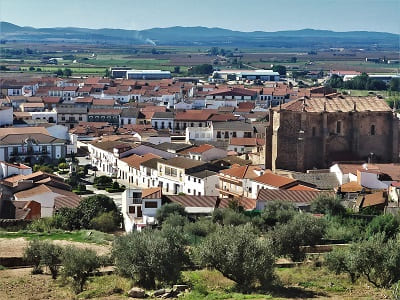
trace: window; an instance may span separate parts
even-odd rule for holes
[[[188,194],[192,193],[191,192],[190,188],[189,190],[188,188]]]
[[[192,123],[191,122],[190,127],[194,127],[194,123]]]
[[[316,135],[316,127],[312,127],[312,136],[315,137]]]
[[[156,201],[146,201],[145,204],[145,208],[157,208],[158,206]]]
[[[199,126],[200,127],[202,127],[202,123],[200,121]]]
[[[65,116],[62,116],[61,119],[63,121],[65,121]]]
[[[336,133],[339,134],[340,134],[342,130],[341,131],[342,127],[341,129],[342,126],[341,121],[337,121],[336,126]]]
[[[376,132],[375,127],[375,125],[371,125],[370,130],[370,135],[373,136],[374,136]]]
[[[80,116],[78,117],[79,121],[82,121],[82,116]]]
[[[237,137],[237,135],[236,131],[232,133],[233,138],[234,137]]]
[[[196,195],[196,190],[193,190],[193,195]]]
[[[217,131],[217,138],[221,138],[221,132],[219,131]]]
[[[135,214],[136,212],[136,207],[134,206],[129,206],[129,213],[131,214]]]

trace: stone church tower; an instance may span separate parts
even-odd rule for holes
[[[336,97],[306,98],[292,101],[270,110],[269,125],[266,130],[266,155],[265,166],[273,170],[284,169],[304,172],[309,169],[318,168],[327,168],[334,162],[366,161],[371,157],[377,162],[399,162],[399,120],[384,100],[376,97],[354,97],[334,96]]]

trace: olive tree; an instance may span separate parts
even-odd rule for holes
[[[64,277],[69,277],[73,279],[73,288],[76,293],[82,292],[85,284],[89,276],[101,266],[101,261],[96,252],[90,249],[83,249],[71,246],[69,246],[65,249],[62,261],[63,273]]]
[[[162,285],[177,282],[180,276],[180,272],[187,259],[187,255],[185,250],[186,240],[181,227],[175,228],[165,223],[162,230],[144,230],[140,232],[135,231],[129,234],[116,239],[113,246],[112,253],[117,269],[121,275],[132,278],[141,286],[148,288],[152,288],[156,287],[156,280]]]
[[[41,259],[41,263],[45,266],[48,267],[51,273],[53,279],[56,279],[58,275],[59,270],[59,266],[62,260],[63,250],[63,248],[51,242],[45,241],[43,241],[40,248]]]
[[[41,241],[35,239],[31,241],[30,241],[24,251],[24,255],[23,256],[25,261],[30,264],[33,265],[32,274],[41,274],[42,272],[41,257]]]
[[[215,232],[209,234],[195,250],[195,258],[200,265],[213,268],[219,271],[226,277],[234,281],[239,289],[243,290],[254,287],[259,284],[264,288],[271,284],[274,278],[274,266],[275,258],[268,239],[262,238],[255,234],[255,229],[249,224],[237,226],[218,226]]]
[[[271,228],[278,224],[282,224],[286,223],[294,217],[298,212],[296,208],[293,204],[289,202],[279,201],[271,201],[261,212],[260,216],[253,218],[252,223],[261,230],[266,231]]]
[[[347,249],[336,249],[327,255],[326,260],[328,268],[337,273],[347,273],[353,282],[360,277],[364,277],[375,286],[379,288],[388,288],[396,282],[400,280],[400,236],[386,241],[385,235],[380,233],[370,237],[370,238],[353,244]]]
[[[297,214],[288,223],[275,226],[274,230],[270,232],[275,250],[277,255],[282,256],[290,257],[291,259],[296,261],[304,259],[305,255],[302,246],[314,245],[322,239],[325,231],[325,226],[324,221],[309,214]]]
[[[339,198],[330,196],[325,194],[322,194],[317,197],[311,204],[311,211],[315,213],[319,213],[333,215],[341,215],[345,214],[346,210],[342,204],[341,203]]]
[[[183,216],[187,215],[183,206],[177,203],[168,203],[163,205],[157,210],[156,214],[156,218],[159,224],[161,224],[171,215],[175,214]]]

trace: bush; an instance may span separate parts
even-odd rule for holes
[[[156,280],[162,284],[169,284],[176,283],[180,276],[180,271],[187,260],[187,256],[185,251],[186,239],[181,229],[165,225],[161,231],[145,230],[141,232],[134,231],[127,235],[117,238],[113,246],[112,254],[115,259],[115,264],[120,274],[132,278],[141,286],[147,288],[156,288]]]
[[[79,293],[83,291],[84,286],[89,276],[101,266],[100,260],[95,251],[88,249],[82,249],[71,246],[69,246],[65,249],[62,262],[63,266],[63,277],[71,277],[73,280],[73,288],[75,293]]]
[[[48,232],[54,229],[55,229],[59,228],[60,224],[59,220],[55,217],[44,217],[46,218],[41,218],[33,221],[33,222],[29,224],[27,229],[32,231],[39,232]]]
[[[112,178],[104,175],[94,178],[94,183],[95,185],[106,186],[110,186],[114,183],[113,182]]]
[[[250,220],[245,215],[232,209],[227,208],[229,209],[223,209],[223,224],[226,226],[236,226],[244,224],[248,222]]]
[[[48,267],[51,273],[53,279],[56,279],[58,274],[59,266],[61,262],[63,251],[63,249],[59,246],[47,241],[43,241],[40,248],[41,262],[43,265]]]
[[[263,231],[266,231],[277,224],[285,224],[295,216],[298,212],[296,208],[292,203],[281,201],[271,201],[262,211],[259,217],[256,217],[252,219],[253,224]]]
[[[90,228],[90,224],[91,220],[100,215],[101,213],[113,211],[118,213],[119,211],[112,198],[108,197],[104,195],[93,195],[95,196],[90,196],[83,199],[79,204],[77,208],[78,213],[80,222],[80,226],[84,228]],[[120,220],[122,221],[122,217]]]
[[[325,226],[323,220],[314,217],[308,214],[297,214],[294,218],[287,223],[276,226],[271,232],[274,247],[277,255],[289,257],[293,260],[296,261],[304,259],[305,254],[301,247],[309,245],[314,245],[321,240],[324,234]]]
[[[351,241],[356,241],[364,238],[367,222],[365,219],[356,219],[350,216],[338,216],[326,215],[324,218],[326,222],[326,229],[324,237],[327,239],[341,240],[346,242]]]
[[[32,275],[33,274],[40,274],[44,271],[42,271],[41,260],[41,241],[34,239],[27,244],[29,245],[25,248],[23,257],[26,262],[33,265]]]
[[[188,220],[186,216],[183,216],[175,213],[170,215],[164,220],[163,225],[164,226],[181,227],[185,226],[186,223],[187,225]]]
[[[104,232],[112,232],[118,229],[121,223],[121,219],[119,214],[117,212],[113,211],[108,211],[110,212],[106,212],[102,213],[98,216],[92,219],[90,223],[90,227],[96,230]]]
[[[159,224],[161,224],[167,219],[169,215],[176,214],[183,216],[185,216],[187,215],[183,206],[177,203],[168,203],[163,205],[157,210],[156,214],[156,218]]]
[[[394,238],[399,231],[399,219],[390,214],[384,214],[386,215],[381,215],[374,217],[370,223],[368,225],[366,229],[366,236],[367,238],[374,235],[378,233],[382,233],[384,234],[386,239]]]
[[[400,242],[399,238],[386,240],[384,233],[371,236],[368,240],[363,240],[353,244],[348,249],[336,249],[327,255],[326,260],[328,268],[338,274],[343,273],[348,273],[353,282],[358,278],[362,276],[375,286],[379,288],[387,288],[396,282],[400,280]]]
[[[338,198],[325,195],[319,195],[311,204],[311,212],[316,213],[326,214],[333,215],[343,215],[347,212],[343,206]]]
[[[195,257],[200,264],[204,266],[211,267],[219,271],[226,277],[234,281],[240,290],[244,290],[248,291],[248,289],[254,287],[258,284],[265,288],[269,285],[274,278],[274,266],[275,258],[269,240],[260,238],[254,232],[254,228],[249,224],[237,226],[218,226],[216,231],[207,236],[203,242],[195,249]]]
[[[187,223],[184,227],[184,231],[190,235],[194,236],[205,237],[209,234],[215,232],[216,228],[216,224],[211,221],[213,220],[205,218],[201,218],[195,222]]]
[[[66,162],[62,162],[58,164],[58,169],[63,170],[68,169],[68,164]]]
[[[53,168],[51,166],[47,165],[43,165],[35,164],[33,167],[33,171],[36,172],[40,171],[48,173],[52,173],[53,172]]]

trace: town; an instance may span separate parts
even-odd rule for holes
[[[141,43],[152,44],[135,46],[134,54],[122,54],[133,46],[121,44],[119,50],[107,46],[68,42],[61,46],[53,41],[38,42],[31,29],[3,22],[6,33],[2,38],[0,66],[0,270],[0,299],[84,299],[165,298],[194,299],[288,299],[298,298],[377,299],[400,299],[400,96],[399,49],[388,47],[360,49],[355,46],[307,48],[285,54],[234,46],[198,46],[195,50],[181,45],[171,48],[156,45],[157,40],[140,36]],[[18,30],[26,30],[33,36],[29,44],[19,41]],[[30,287],[36,296],[23,289],[21,283]]]

